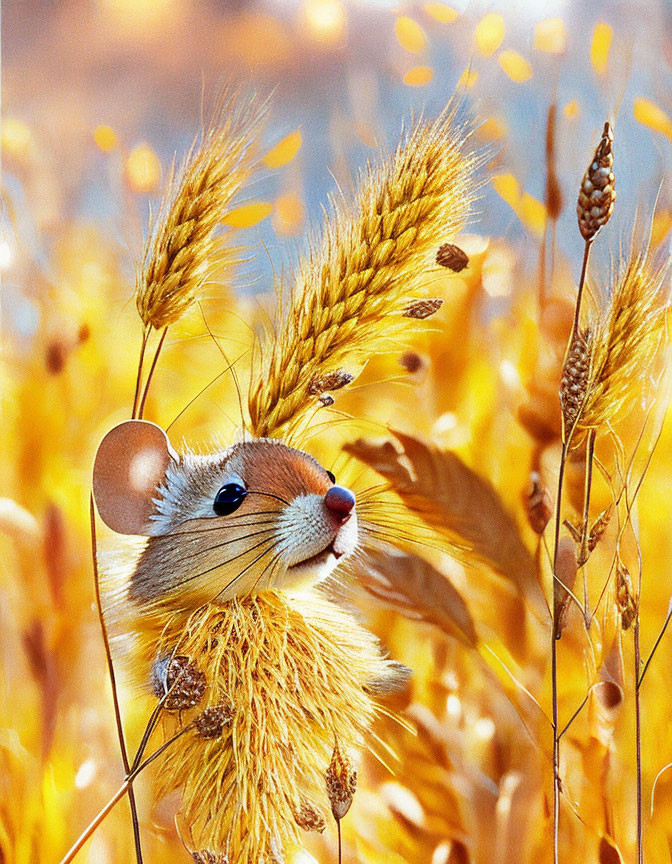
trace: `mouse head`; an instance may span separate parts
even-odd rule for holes
[[[100,516],[110,529],[123,534],[145,535],[149,538],[130,579],[129,598],[141,604],[187,606],[214,600],[223,600],[268,588],[292,588],[322,580],[356,548],[357,524],[354,494],[335,484],[335,478],[307,454],[269,438],[236,444],[225,450],[205,455],[190,453],[177,456],[163,430],[148,421],[130,420],[112,429],[104,438],[96,456],[93,477],[94,496]]]

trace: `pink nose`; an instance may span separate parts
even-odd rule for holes
[[[351,491],[343,487],[335,485],[328,490],[324,497],[325,504],[332,513],[343,522],[347,520],[355,505],[355,496]]]

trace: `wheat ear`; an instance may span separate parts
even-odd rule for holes
[[[395,151],[377,167],[369,166],[361,178],[353,206],[335,201],[321,240],[312,242],[308,254],[300,261],[288,306],[273,335],[262,344],[258,379],[251,387],[249,403],[252,430],[258,436],[272,436],[294,424],[307,408],[315,405],[314,382],[343,367],[351,373],[371,354],[394,346],[409,326],[404,314],[414,296],[427,283],[432,270],[437,271],[435,258],[440,245],[453,239],[466,222],[475,193],[474,171],[480,158],[463,151],[469,129],[456,120],[456,105],[450,105],[434,123],[418,122]]]

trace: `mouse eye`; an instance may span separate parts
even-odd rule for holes
[[[326,473],[332,484],[336,484],[336,479],[334,474],[330,471],[326,471]]]
[[[233,482],[222,486],[216,495],[213,504],[213,509],[217,515],[224,516],[231,514],[241,505],[247,493],[244,487],[237,483]]]

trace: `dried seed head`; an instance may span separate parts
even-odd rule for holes
[[[617,607],[621,616],[621,624],[623,630],[628,630],[632,625],[636,617],[637,609],[631,578],[628,570],[623,563],[619,561],[616,570],[616,597]]]
[[[439,249],[436,255],[436,263],[451,270],[456,273],[460,272],[468,266],[469,262],[468,255],[459,247],[453,244],[445,243]]]
[[[530,480],[525,497],[525,502],[528,521],[534,532],[540,535],[542,535],[551,517],[553,510],[553,501],[547,487],[542,484],[540,476],[535,470],[530,475]]]
[[[324,393],[328,391],[334,391],[340,389],[355,380],[353,375],[343,370],[338,370],[329,373],[319,378],[315,378],[310,384],[308,389],[309,395],[316,395]]]
[[[572,591],[576,577],[578,566],[577,562],[575,544],[572,538],[565,536],[559,540],[557,555],[557,563],[554,582],[554,602],[555,638],[559,639],[567,623],[571,596],[568,591]]]
[[[589,371],[589,344],[590,334],[589,329],[577,330],[571,343],[563,369],[561,382],[560,395],[564,429],[566,431],[572,428],[580,414],[586,396]]]
[[[345,816],[351,805],[356,790],[357,780],[357,774],[348,755],[340,750],[338,743],[336,743],[326,774],[326,783],[327,793],[335,820],[340,820]]]
[[[207,850],[203,850],[198,852],[191,852],[194,864],[229,864],[229,859],[227,855],[223,853],[217,853]]]
[[[589,553],[593,551],[603,536],[610,522],[613,511],[613,507],[609,505],[598,517],[595,521],[589,533],[588,544]]]
[[[318,397],[318,400],[323,407],[328,407],[332,406],[335,402],[334,397],[328,394],[323,394]]]
[[[429,298],[414,301],[408,305],[403,313],[404,317],[416,319],[425,319],[436,313],[440,309],[443,304],[443,300],[439,298]]]
[[[614,188],[613,157],[613,143],[614,137],[611,125],[607,121],[593,159],[583,177],[577,204],[577,214],[580,231],[585,241],[591,241],[602,226],[607,223],[613,211],[617,193]]]
[[[418,352],[409,350],[403,353],[398,360],[399,364],[411,374],[414,374],[423,369],[426,363],[422,356]]]
[[[294,818],[298,826],[308,832],[314,831],[320,833],[324,831],[326,827],[326,822],[323,814],[320,809],[307,799],[303,799],[294,813]]]
[[[153,665],[151,675],[151,683],[155,694],[159,699],[168,694],[163,707],[169,711],[177,711],[190,709],[197,705],[203,698],[206,687],[206,677],[198,668],[195,663],[185,656],[165,656],[158,659]]]
[[[233,710],[231,706],[228,702],[222,702],[218,704],[205,709],[194,721],[194,725],[197,732],[200,736],[206,739],[214,739],[221,736],[225,726],[229,724],[233,716]]]

